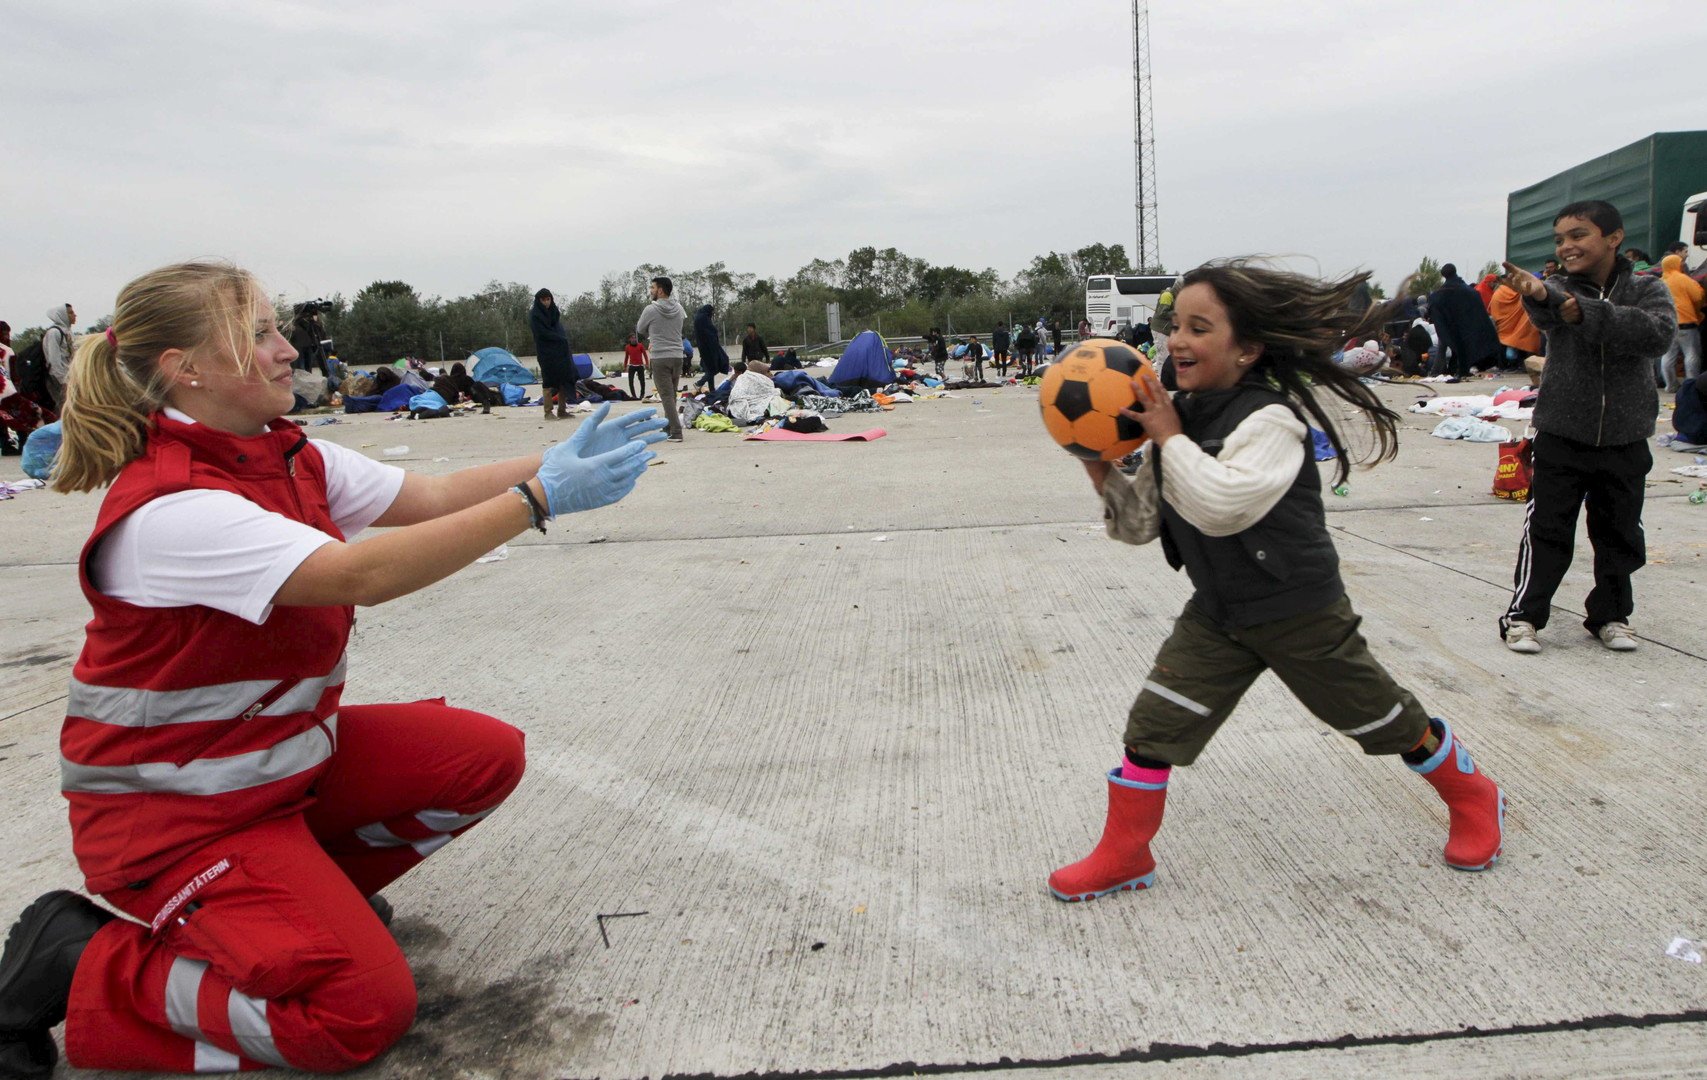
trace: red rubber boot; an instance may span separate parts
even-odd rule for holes
[[[1100,841],[1089,856],[1050,875],[1048,885],[1055,898],[1070,902],[1089,900],[1115,892],[1148,888],[1155,882],[1155,861],[1148,846],[1162,822],[1167,783],[1142,783],[1122,778],[1119,766],[1108,773],[1109,801],[1105,827]]]
[[[1449,812],[1449,834],[1444,853],[1446,863],[1455,869],[1466,871],[1482,871],[1496,863],[1503,846],[1503,823],[1506,801],[1502,790],[1476,768],[1467,749],[1446,722],[1441,720],[1445,733],[1438,751],[1425,762],[1408,766],[1431,784],[1447,805]]]

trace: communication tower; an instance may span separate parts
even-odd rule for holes
[[[1162,268],[1158,245],[1153,103],[1149,38],[1148,5],[1146,0],[1133,0],[1134,58],[1134,124],[1135,202],[1137,229],[1137,245],[1134,259],[1135,267],[1141,274]]]

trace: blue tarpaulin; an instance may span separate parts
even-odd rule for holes
[[[514,355],[499,347],[489,347],[475,351],[470,358],[474,361],[471,376],[477,381],[490,384],[523,386],[533,384],[538,381],[534,374],[517,361]]]
[[[848,345],[828,381],[837,387],[850,386],[877,390],[895,381],[892,365],[892,356],[883,338],[874,331],[867,330],[856,336]]]

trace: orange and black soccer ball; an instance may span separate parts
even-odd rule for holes
[[[1092,339],[1076,345],[1045,370],[1040,389],[1040,403],[1044,423],[1051,436],[1067,451],[1085,460],[1115,461],[1129,454],[1147,440],[1141,424],[1121,415],[1120,409],[1133,406],[1137,398],[1131,382],[1140,371],[1152,371],[1149,362],[1135,350],[1115,339]]]

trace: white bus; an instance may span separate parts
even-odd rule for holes
[[[1173,286],[1174,275],[1145,275],[1141,276],[1095,275],[1087,278],[1085,304],[1086,318],[1096,335],[1114,335],[1130,325],[1149,323],[1154,313],[1158,296]]]

